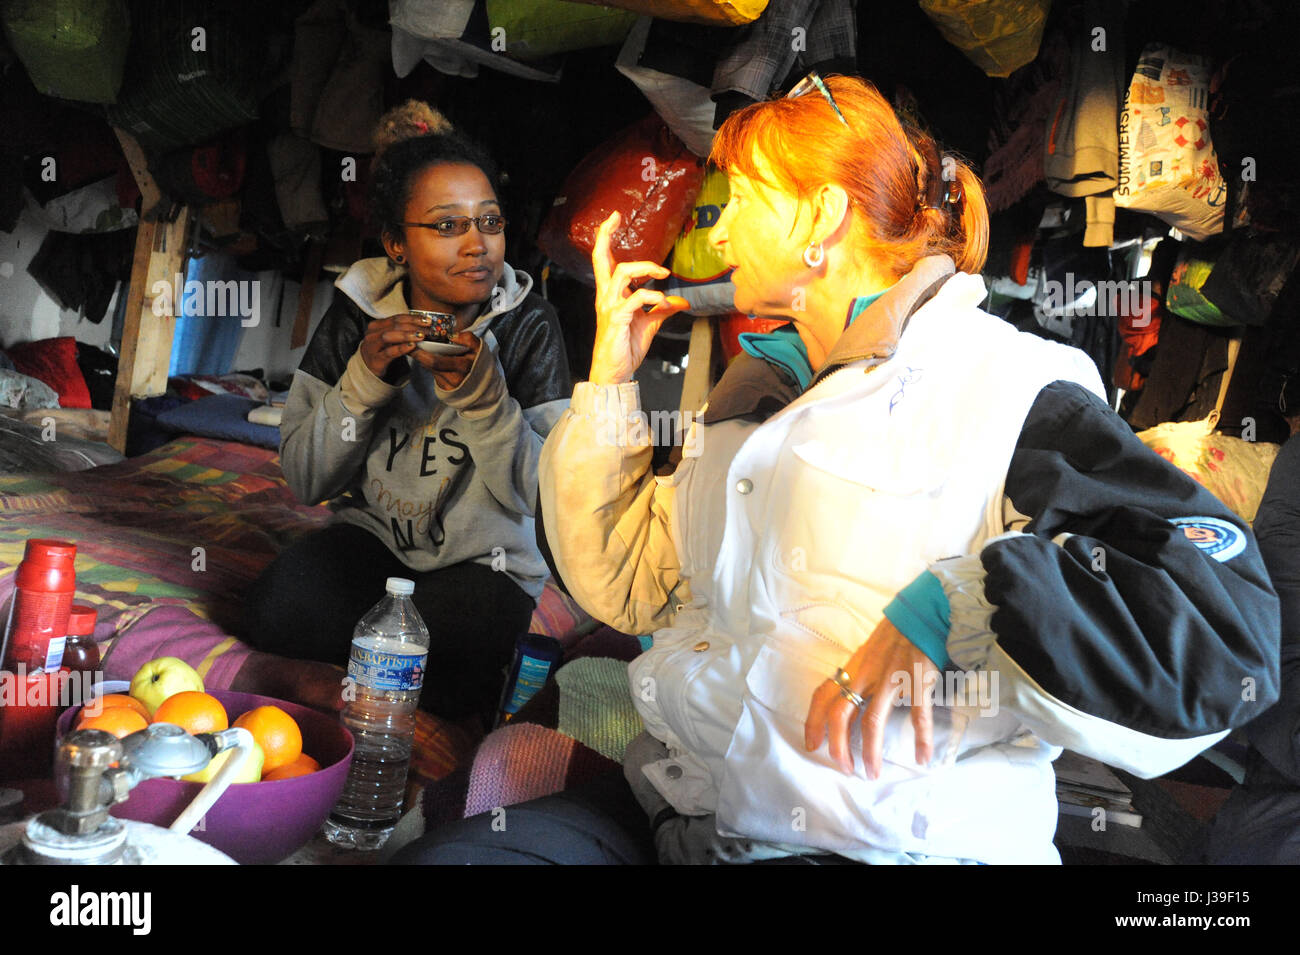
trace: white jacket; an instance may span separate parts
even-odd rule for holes
[[[886,604],[921,571],[965,562],[1014,530],[1018,516],[1004,498],[1008,467],[1030,407],[1048,384],[1069,381],[1102,396],[1097,368],[1082,352],[1022,333],[977,308],[986,291],[979,277],[952,273],[950,261],[928,259],[887,294],[900,321],[919,298],[931,295],[878,357],[844,363],[760,425],[746,415],[694,426],[683,461],[670,476],[645,479],[649,449],[618,428],[638,412],[636,386],[580,386],[544,449],[540,471],[543,506],[558,568],[574,595],[591,612],[632,633],[655,624],[654,646],[630,665],[630,690],[648,731],[668,745],[672,758],[644,769],[664,797],[682,814],[715,813],[722,834],[831,851],[866,861],[1054,862],[1057,808],[1051,762],[1061,751],[1026,728],[1022,712],[1004,703],[992,671],[983,701],[974,694],[935,708],[933,765],[916,766],[909,710],[897,708],[887,722],[881,779],[866,778],[858,732],[854,733],[855,774],[846,777],[822,748],[808,754],[802,740],[812,692],[872,633]],[[954,631],[970,632],[960,599],[953,601]],[[977,672],[982,664],[950,642],[962,668]],[[583,538],[580,516],[589,513],[599,536]],[[1181,743],[1179,763],[1205,742]]]

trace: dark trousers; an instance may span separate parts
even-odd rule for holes
[[[653,864],[657,861],[650,825],[620,771],[611,772],[575,788],[443,825],[398,851],[391,861],[398,865],[596,865]]]
[[[659,864],[650,822],[625,779],[621,769],[556,794],[505,807],[439,826],[395,853],[390,863],[397,865],[636,865]],[[752,865],[853,865],[851,860],[829,854],[785,857],[756,861]]]
[[[253,585],[246,601],[245,640],[256,649],[286,657],[346,665],[354,627],[360,618],[384,596],[386,577],[410,578],[416,584],[412,600],[432,635],[420,707],[451,720],[477,714],[491,724],[517,636],[527,631],[535,603],[507,574],[473,562],[419,574],[406,567],[377,537],[354,525],[338,523],[305,537],[280,554]]]

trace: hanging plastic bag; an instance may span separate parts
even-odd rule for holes
[[[575,50],[621,44],[637,19],[634,13],[609,7],[567,2],[563,0],[485,0],[491,36],[503,39],[507,54],[524,59],[536,59]]]
[[[1051,0],[920,0],[920,7],[948,42],[956,47],[990,77],[1005,77],[1036,58]]]
[[[617,262],[643,260],[663,262],[691,212],[704,177],[704,166],[653,112],[591,153],[569,175],[539,233],[538,245],[555,263],[581,281],[594,286],[591,256],[597,230],[613,211],[621,212],[622,222],[612,239],[612,252]]]
[[[1150,44],[1143,51],[1125,96],[1120,122],[1120,160],[1119,183],[1115,193],[1116,206],[1155,215],[1191,239],[1203,240],[1222,231],[1227,191],[1213,146],[1208,121],[1208,106],[1211,66],[1208,56],[1183,54],[1164,44]]]
[[[571,0],[569,1],[616,7],[659,19],[713,26],[735,26],[749,23],[757,19],[768,5],[769,0]]]
[[[413,36],[424,38],[457,39],[464,34],[475,6],[474,0],[390,0],[389,6],[390,14],[389,22],[392,27],[400,29]]]
[[[729,199],[729,186],[725,171],[712,167],[706,174],[702,185],[695,199],[691,217],[675,242],[668,266],[672,273],[660,286],[666,293],[683,297],[690,303],[689,312],[698,315],[728,313],[733,311],[735,288],[730,279],[731,270],[710,241],[711,228],[718,220]]]
[[[714,125],[715,107],[709,86],[698,84],[691,79],[658,69],[650,36],[654,22],[650,17],[641,17],[629,34],[618,57],[616,68],[636,85],[671,129],[698,156],[707,158],[715,132]]]
[[[1300,242],[1291,236],[1259,234],[1234,229],[1227,245],[1202,287],[1202,295],[1238,323],[1249,326],[1263,326],[1267,324],[1278,297],[1300,259]]]
[[[4,26],[11,46],[25,67],[35,87],[46,95],[77,101],[101,103],[115,103],[123,77],[130,36],[128,10],[123,0],[76,0],[54,3],[47,0],[13,0],[2,5]]]
[[[1212,302],[1203,295],[1202,289],[1215,266],[1215,253],[1202,249],[1184,248],[1179,251],[1178,259],[1170,278],[1166,299],[1166,306],[1171,313],[1188,320],[1211,326],[1231,326],[1237,323],[1227,316]]]

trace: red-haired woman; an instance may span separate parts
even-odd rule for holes
[[[651,822],[661,860],[736,861],[783,855],[876,862],[1058,862],[1053,759],[1067,746],[1146,776],[1171,770],[1268,706],[1277,692],[1278,607],[1248,527],[1202,488],[1145,448],[1105,402],[1097,370],[1082,352],[1021,333],[980,309],[988,221],[981,187],[972,170],[900,120],[873,86],[854,78],[810,79],[789,98],[753,105],[733,115],[717,134],[711,158],[729,173],[732,197],[711,236],[734,271],[737,310],[791,321],[773,334],[751,337],[709,397],[672,475],[655,476],[633,375],[673,302],[637,285],[666,271],[653,263],[613,264],[606,222],[595,249],[598,327],[592,369],[545,445],[539,474],[554,557],[574,596],[593,614],[630,633],[654,633],[654,646],[630,665],[630,692],[648,732],[629,748],[624,771]],[[583,797],[546,801],[570,831],[587,829],[608,848],[610,814]],[[510,839],[540,845],[545,836],[527,819]],[[453,859],[456,835],[436,837]]]

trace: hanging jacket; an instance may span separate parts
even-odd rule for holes
[[[629,665],[630,690],[648,731],[669,746],[670,756],[643,771],[680,814],[715,814],[719,832],[790,847],[813,847],[868,861],[1053,862],[1057,811],[1051,762],[1064,746],[1148,777],[1178,766],[1268,705],[1277,695],[1278,606],[1249,529],[1204,489],[1145,448],[1104,402],[1096,368],[1080,351],[1023,334],[979,309],[984,284],[940,256],[924,259],[846,330],[806,392],[758,358],[740,355],[714,390],[671,476],[650,475],[647,436],[627,426],[639,412],[637,385],[581,385],[543,449],[540,484],[553,555],[572,594],[592,614],[627,632],[654,632],[654,647]],[[868,638],[897,594],[927,572],[939,579],[947,605],[945,696],[934,712],[934,764],[918,767],[908,709],[894,709],[886,725],[881,779],[842,774],[823,746],[806,753],[802,734],[812,694]]]
[[[507,266],[494,294],[468,329],[482,340],[477,357],[461,384],[449,392],[438,388],[430,371],[401,357],[394,364],[409,366],[396,385],[375,376],[360,357],[359,347],[370,320],[408,312],[403,286],[406,271],[379,257],[358,262],[335,282],[338,292],[315,333],[292,383],[281,424],[281,462],[286,479],[298,498],[308,503],[349,495],[337,517],[376,534],[413,571],[424,572],[471,560],[505,572],[537,600],[549,573],[537,547],[534,522],[538,457],[546,434],[566,404],[571,381],[555,310],[531,291],[531,278]]]

